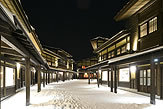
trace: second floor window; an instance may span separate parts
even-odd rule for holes
[[[149,21],[149,33],[151,33],[157,30],[157,17],[154,18]]]
[[[147,23],[146,23],[140,26],[140,37],[146,36],[147,34]]]

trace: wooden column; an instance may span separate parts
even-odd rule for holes
[[[26,106],[29,106],[30,104],[30,85],[31,79],[30,81],[31,77],[30,64],[30,58],[26,58],[26,63],[25,76],[26,90]]]
[[[40,92],[41,90],[41,70],[40,66],[41,65],[37,66],[37,78],[38,90],[36,91]]]
[[[157,85],[156,90],[157,88],[157,94],[160,95],[161,94],[160,89],[161,87],[160,86],[161,82],[160,84],[161,79],[161,75],[160,66],[160,61],[158,61],[157,64],[157,75],[156,73],[157,80],[156,81]],[[159,60],[159,59],[158,58],[158,60]]]
[[[97,83],[99,89],[99,71],[97,71]]]
[[[58,72],[56,72],[56,80],[58,84]]]
[[[43,72],[43,87],[45,87],[45,72]]]
[[[113,67],[111,67],[111,92],[113,92]]]
[[[156,89],[155,84],[155,65],[153,55],[151,58],[151,87],[150,98],[150,102],[151,104],[155,104],[155,92],[156,94],[155,87]]]
[[[5,76],[6,78],[6,62],[4,60],[3,73],[3,96],[6,96],[6,81],[5,83],[6,79]]]
[[[109,78],[109,73],[110,71],[108,69],[108,77],[107,80],[108,78],[107,84],[108,82],[108,87],[110,87]]]
[[[129,66],[129,78],[130,84],[130,88],[132,88],[132,84],[131,75],[130,64]]]
[[[101,82],[100,80],[102,86],[102,75],[103,73],[101,69],[101,80],[100,78]]]
[[[63,78],[62,79],[64,83],[65,80],[65,72],[63,72]]]
[[[46,69],[46,86],[48,82],[48,71]]]
[[[15,72],[15,93],[18,88],[18,84],[17,75],[17,67],[16,65]]]
[[[50,82],[50,71],[48,71],[48,85]]]
[[[88,84],[90,84],[90,71],[88,74]]]
[[[163,68],[161,68],[160,75],[160,99],[163,100]]]
[[[114,93],[117,93],[117,67],[118,66],[114,65]]]

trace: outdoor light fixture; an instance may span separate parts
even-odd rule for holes
[[[26,60],[24,59],[26,58],[22,58],[22,61]]]
[[[131,72],[136,72],[136,66],[131,66],[130,69]]]
[[[154,62],[158,62],[158,59],[154,59]]]

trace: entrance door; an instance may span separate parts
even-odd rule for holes
[[[149,93],[150,92],[151,78],[151,70],[149,69],[140,69],[139,72],[139,91]]]

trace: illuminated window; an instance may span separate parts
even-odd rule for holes
[[[119,72],[119,81],[124,82],[129,82],[129,75],[130,77],[129,72],[129,68],[122,68],[124,69],[120,69]]]
[[[1,66],[1,70],[0,74],[1,78],[1,87],[3,87],[3,66]]]
[[[157,30],[157,17],[154,18],[149,21],[149,33],[151,33]]]
[[[102,74],[102,79],[103,81],[107,81],[108,77],[108,72],[107,71],[103,71]]]
[[[14,70],[13,68],[6,67],[6,79],[5,83],[6,81],[6,86],[11,86],[15,85],[15,81]]]
[[[117,49],[117,55],[120,55],[121,54],[120,49],[121,48]]]
[[[108,53],[108,58],[111,58],[111,53]]]
[[[111,57],[114,57],[114,50],[111,55]]]
[[[140,26],[140,37],[146,36],[147,34],[147,23],[146,23]]]
[[[125,53],[126,51],[126,46],[123,46],[122,49],[121,53]]]

